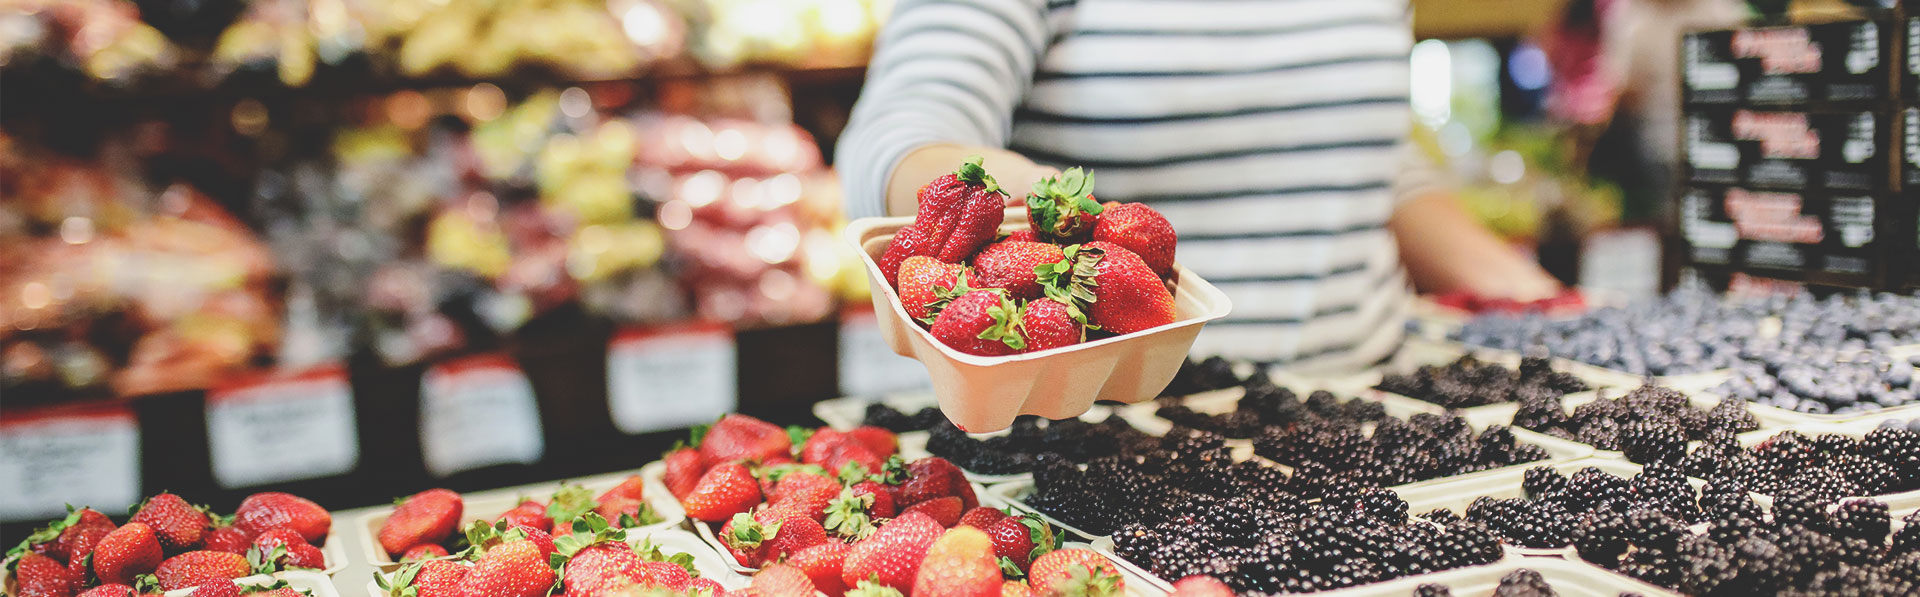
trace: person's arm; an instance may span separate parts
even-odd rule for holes
[[[970,155],[986,157],[984,166],[1016,200],[1046,171],[1025,158],[1005,149],[1014,109],[1031,85],[1031,79],[1053,29],[1045,0],[902,0],[880,35],[861,95],[836,147],[835,167],[842,179],[846,210],[851,217],[913,214],[917,187],[952,170]]]
[[[1560,283],[1533,262],[1525,258],[1470,215],[1449,190],[1450,182],[1431,161],[1419,155],[1413,147],[1406,147],[1402,158],[1403,170],[1393,189],[1400,201],[1387,224],[1398,242],[1400,258],[1416,290],[1425,293],[1468,291],[1483,296],[1527,300],[1551,297],[1560,290]]]

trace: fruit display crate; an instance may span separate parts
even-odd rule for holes
[[[1403,489],[1396,492],[1408,505],[1409,513],[1423,513],[1444,507],[1463,516],[1474,501],[1482,497],[1505,499],[1527,497],[1523,485],[1526,470],[1507,470],[1477,478],[1450,480],[1425,486]],[[1606,458],[1584,458],[1576,460],[1545,464],[1563,475],[1569,476],[1585,468],[1592,467],[1610,475],[1624,479],[1630,479],[1644,468],[1628,461]],[[1510,554],[1523,556],[1576,557],[1570,546],[1549,548],[1525,547],[1502,543]],[[1697,496],[1705,481],[1688,476],[1687,480]]]
[[[1401,597],[1415,594],[1420,586],[1431,584],[1449,587],[1453,595],[1495,595],[1504,578],[1520,570],[1531,570],[1538,573],[1557,595],[1568,597],[1613,597],[1617,595],[1635,594],[1647,597],[1677,597],[1681,594],[1582,562],[1547,558],[1510,558],[1493,564],[1456,569],[1350,588],[1340,591],[1339,595],[1355,597]]]
[[[685,524],[690,525],[705,549],[714,553],[715,556],[730,572],[749,577],[760,569],[741,564],[733,555],[730,549],[721,542],[717,532],[719,528],[717,524],[688,519]],[[1004,501],[991,497],[986,486],[973,482],[972,488],[981,506],[1004,509],[1008,506]]]
[[[692,556],[694,569],[701,578],[711,579],[730,591],[740,590],[747,587],[751,578],[732,570],[723,558],[723,552],[717,553],[698,537],[689,531],[676,528],[631,529],[627,536],[627,542],[636,545],[647,543],[659,548],[662,553],[669,556],[684,553]],[[369,580],[366,586],[370,597],[390,597],[390,593],[380,588],[377,582]]]
[[[630,535],[638,535],[654,531],[681,527],[686,519],[683,509],[661,481],[665,463],[654,462],[636,471],[625,471],[571,480],[566,480],[470,493],[461,495],[463,505],[459,529],[476,520],[492,521],[520,504],[523,499],[545,496],[565,485],[581,485],[597,496],[635,474],[642,476],[646,503],[663,521],[628,530]],[[394,506],[371,508],[354,520],[355,530],[368,564],[380,572],[390,572],[400,564],[379,544],[378,535],[381,528],[392,514]]]
[[[1780,434],[1791,431],[1810,438],[1823,434],[1835,434],[1856,439],[1862,438],[1877,427],[1880,421],[1896,417],[1885,416],[1873,419],[1858,420],[1846,423],[1827,423],[1795,425],[1779,429],[1766,429],[1745,433],[1738,436],[1739,444],[1744,448],[1751,449]],[[1840,498],[1835,503],[1858,498],[1867,498],[1887,503],[1890,509],[1909,510],[1920,508],[1920,488],[1875,495],[1851,495]],[[1756,493],[1756,500],[1765,508],[1771,508],[1772,495]]]
[[[1377,389],[1388,374],[1412,372],[1423,366],[1444,366],[1469,355],[1484,362],[1516,370],[1522,359],[1517,353],[1470,347],[1456,343],[1418,339],[1410,339],[1389,363],[1355,374],[1329,379],[1323,383],[1325,389],[1338,393],[1343,392],[1425,412],[1441,413],[1451,411],[1460,415],[1477,429],[1492,425],[1509,425],[1519,405],[1517,401],[1453,409],[1415,397]],[[1638,386],[1638,382],[1624,385],[1618,377],[1607,375],[1595,375],[1590,370],[1567,366],[1559,360],[1554,360],[1553,370],[1572,374],[1593,389],[1563,395],[1563,401],[1592,401],[1600,390]]]
[[[327,575],[305,571],[291,571],[270,575],[258,575],[235,579],[234,583],[241,586],[243,590],[254,587],[265,588],[283,582],[289,587],[312,597],[341,597],[332,579]],[[195,588],[183,588],[163,593],[164,597],[187,597],[194,592]],[[384,592],[374,597],[387,597]]]

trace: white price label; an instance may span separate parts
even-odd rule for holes
[[[81,409],[57,409],[0,420],[0,520],[40,519],[64,514],[67,503],[111,512],[135,504],[140,497],[140,433],[138,421],[131,411],[122,407],[101,407]]]
[[[620,333],[611,342],[607,358],[610,413],[617,428],[626,433],[634,434],[685,427],[712,422],[735,408],[737,403],[737,359],[735,342],[730,329],[715,325],[696,325],[662,330],[633,330]]]
[[[344,368],[328,366],[298,373],[263,376],[236,381],[209,393],[205,414],[207,423],[212,473],[221,487],[234,488],[346,474],[358,464],[359,450],[351,388]]]
[[[913,359],[896,354],[888,344],[883,336],[874,313],[869,310],[852,310],[843,312],[839,329],[838,370],[842,394],[849,396],[876,396],[898,392],[928,389],[932,386],[924,366]]]
[[[545,450],[538,407],[530,382],[511,359],[498,355],[482,355],[444,363],[431,367],[422,378],[420,429],[424,461],[429,472],[439,477],[497,464],[531,464],[539,461]]]

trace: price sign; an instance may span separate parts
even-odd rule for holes
[[[516,364],[504,355],[480,355],[442,363],[429,369],[422,380],[420,433],[425,464],[431,474],[442,477],[468,470],[499,464],[531,464],[539,461],[545,450],[538,407],[530,383]]]
[[[0,520],[42,519],[64,514],[66,505],[87,506],[110,512],[136,503],[140,497],[140,426],[130,409],[119,406],[44,409],[0,418]]]
[[[923,365],[913,359],[896,354],[888,345],[879,328],[875,313],[869,309],[850,309],[842,313],[839,334],[838,370],[842,394],[850,396],[875,396],[904,391],[921,390],[931,388],[930,379]]]
[[[348,473],[358,464],[359,450],[351,389],[344,367],[333,365],[297,372],[271,372],[243,377],[209,392],[205,413],[213,477],[226,489],[286,481],[326,477]]]
[[[735,408],[737,401],[737,361],[735,340],[730,329],[715,324],[693,324],[679,327],[622,331],[611,341],[608,353],[609,408],[616,427],[625,433],[634,434],[709,423]]]

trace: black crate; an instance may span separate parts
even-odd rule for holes
[[[1889,169],[1893,155],[1891,121],[1876,109],[1821,111],[1740,109],[1693,110],[1687,114],[1683,152],[1687,157],[1689,182],[1741,186],[1758,189],[1797,190],[1833,190],[1879,192],[1892,190]]]
[[[1850,21],[1830,23],[1687,33],[1683,46],[1682,69],[1684,102],[1692,106],[1800,106],[1826,104],[1862,104],[1886,101],[1889,96],[1894,44],[1900,32],[1894,21]]]
[[[1680,229],[1689,263],[1753,271],[1796,272],[1803,279],[1812,277],[1871,286],[1880,277],[1882,262],[1881,246],[1875,218],[1889,196],[1867,192],[1761,190],[1735,186],[1691,185],[1680,194]]]

